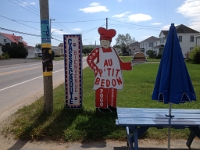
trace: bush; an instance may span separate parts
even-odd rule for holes
[[[195,46],[189,53],[189,60],[193,61],[193,63],[198,64],[200,64],[200,47],[199,46]]]
[[[8,53],[3,53],[2,56],[3,59],[8,59],[10,57]]]
[[[13,43],[9,44],[11,43],[6,43],[2,48],[3,53],[7,53],[8,54],[10,58],[26,58],[28,54],[28,52],[26,48],[25,48],[23,43],[21,42],[17,43],[19,44],[15,43]]]
[[[161,59],[162,55],[161,52],[160,55],[159,53],[157,57],[155,58],[160,59]]]
[[[156,58],[156,52],[153,50],[149,50],[145,53],[150,57],[148,58]]]

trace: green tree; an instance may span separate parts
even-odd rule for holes
[[[200,46],[195,46],[189,53],[189,59],[193,61],[193,63],[198,64],[200,64]]]
[[[135,42],[135,39],[133,38],[131,38],[130,34],[126,33],[125,35],[123,34],[118,34],[118,35],[116,39],[116,45],[114,46],[119,46],[123,54],[124,53],[128,53],[128,47],[130,44]]]
[[[41,49],[41,44],[37,44],[36,43],[35,48],[37,48]]]
[[[95,48],[91,47],[87,47],[83,46],[82,49],[82,53],[86,54],[91,53],[91,51]]]
[[[10,58],[26,58],[28,54],[28,52],[26,48],[25,48],[23,43],[22,42],[18,42],[18,44],[13,42],[10,44],[11,43],[6,43],[3,47],[3,52],[9,54]]]

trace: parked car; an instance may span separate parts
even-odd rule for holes
[[[127,53],[122,53],[122,56],[129,56],[129,54]]]

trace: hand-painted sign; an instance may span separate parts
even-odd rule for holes
[[[41,43],[51,43],[51,34],[49,26],[49,20],[41,20],[41,41],[42,39]]]
[[[131,62],[123,62],[117,54],[114,48],[110,47],[111,42],[113,37],[115,36],[116,32],[113,28],[108,30],[104,28],[100,27],[98,31],[100,35],[100,41],[101,47],[98,47],[92,50],[87,59],[87,62],[90,67],[94,70],[95,75],[95,79],[93,88],[96,92],[95,104],[97,109],[98,108],[103,110],[107,109],[116,111],[115,110],[116,106],[117,90],[122,89],[123,85],[122,70],[130,70],[132,69]]]
[[[82,46],[81,35],[64,35],[64,48],[65,74],[65,87],[66,107],[73,108],[81,108],[82,106]]]

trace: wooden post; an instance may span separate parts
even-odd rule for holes
[[[49,22],[49,7],[48,0],[40,0],[40,10],[41,28],[41,37],[42,55],[43,73],[44,92],[44,111],[46,114],[50,114],[53,110],[53,85],[52,78],[53,64],[52,59],[51,40],[51,28]]]
[[[108,18],[106,18],[106,29],[108,29]]]

